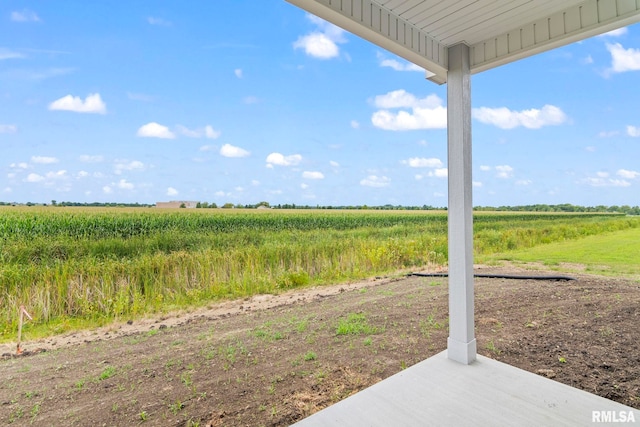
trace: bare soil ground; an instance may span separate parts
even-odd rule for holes
[[[127,426],[140,424],[168,426],[286,426],[447,348],[447,278],[410,277],[382,278],[361,283],[319,288],[220,304],[205,310],[115,325],[105,329],[25,343],[26,354],[16,357],[14,346],[0,346],[0,424],[25,425]],[[476,334],[481,354],[639,409],[640,401],[640,283],[636,281],[578,274],[573,282],[476,278]],[[481,273],[546,274],[550,272],[500,267],[482,269]]]

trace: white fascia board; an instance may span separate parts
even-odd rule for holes
[[[435,83],[442,84],[446,82],[447,68],[447,49],[435,39],[403,19],[370,0],[285,0],[311,13],[385,49],[427,70],[427,78]]]
[[[528,24],[475,44],[471,46],[471,73],[477,73],[483,71],[562,46],[629,25],[640,22],[640,0],[588,0],[583,3],[553,14],[547,17]]]

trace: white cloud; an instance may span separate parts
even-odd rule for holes
[[[207,152],[208,151],[213,151],[217,148],[213,145],[204,145],[199,148],[199,151]]]
[[[598,137],[603,138],[608,138],[613,137],[619,135],[619,131],[602,131],[598,133]]]
[[[273,167],[274,165],[281,166],[294,166],[299,164],[302,160],[302,155],[296,154],[285,156],[280,153],[275,152],[268,155],[266,159],[267,165]]]
[[[243,99],[243,103],[248,105],[257,104],[261,101],[260,100],[258,97],[254,96],[248,96]]]
[[[250,152],[239,147],[234,146],[229,144],[224,144],[221,148],[219,154],[225,157],[234,158],[240,158],[249,156]]]
[[[11,193],[13,191],[11,187],[6,187],[3,189],[3,193]]]
[[[102,189],[104,194],[111,194],[113,191],[111,187],[109,186],[103,186],[103,188]]]
[[[154,17],[149,17],[148,16],[147,21],[150,25],[165,26],[172,26],[172,22],[166,20],[162,18]]]
[[[34,173],[31,173],[22,181],[30,183],[40,183],[47,187],[51,187],[55,185],[61,181],[63,182],[68,179],[68,175],[66,170],[60,170],[58,171],[50,171],[43,175],[38,174]],[[62,187],[54,188],[58,191],[67,191],[71,188],[67,185],[63,185]]]
[[[482,182],[476,181],[472,181],[472,186],[475,187],[481,187],[483,186]]]
[[[390,92],[384,95],[379,95],[375,97],[373,102],[376,107],[382,109],[373,113],[371,120],[373,125],[381,129],[398,131],[424,129],[442,129],[446,128],[447,122],[447,108],[443,106],[443,102],[437,95],[433,94],[421,99],[417,98],[416,96],[401,89]],[[393,112],[388,110],[402,108],[412,109],[411,111],[403,110]]]
[[[340,166],[341,165],[337,162],[335,161],[331,161],[329,162],[330,166],[331,166],[336,168]]]
[[[480,168],[481,171],[490,171],[491,169],[491,167],[486,165],[481,165]]]
[[[499,178],[504,179],[512,178],[514,169],[511,166],[507,165],[500,165],[495,167],[496,171],[498,172],[496,176]]]
[[[167,190],[166,195],[169,196],[175,196],[179,194],[178,190],[172,187],[168,187]]]
[[[448,169],[446,168],[438,168],[428,173],[428,176],[432,177],[441,178],[447,178],[448,176]]]
[[[218,138],[222,133],[216,130],[212,126],[208,125],[203,128],[195,129],[190,129],[182,125],[177,125],[176,129],[178,133],[184,136],[192,138],[200,138],[205,137],[209,139],[214,139]]]
[[[609,173],[608,172],[600,171],[595,174],[600,178],[607,178],[609,177]]]
[[[518,180],[514,183],[517,185],[523,186],[527,186],[532,184],[532,181],[530,180]]]
[[[67,171],[65,170],[60,170],[58,171],[54,171],[48,172],[45,176],[47,177],[45,178],[52,179],[63,178],[67,176]]]
[[[355,120],[351,120],[350,125],[353,129],[358,129],[360,128],[360,124],[359,122]]]
[[[636,127],[630,125],[626,127],[627,133],[629,136],[634,137],[640,137],[640,127]]]
[[[594,152],[596,151],[596,147],[592,146],[589,146],[585,147],[585,150],[589,152]]]
[[[587,184],[594,187],[627,187],[631,185],[631,183],[625,180],[597,177],[588,177],[583,181]]]
[[[582,64],[587,65],[595,63],[591,55],[588,55],[580,61]]]
[[[189,129],[186,127],[181,125],[177,125],[176,128],[178,133],[179,133],[184,136],[194,138],[200,138],[203,134],[197,130],[193,130]]]
[[[25,58],[25,55],[21,54],[21,53],[9,50],[5,48],[0,48],[0,60],[12,59],[16,59]]]
[[[365,186],[377,188],[388,187],[390,184],[390,180],[387,176],[383,176],[370,175],[360,181],[360,185]]]
[[[5,133],[7,134],[12,133],[16,133],[18,128],[17,127],[16,125],[0,124],[0,134]]]
[[[305,183],[301,183],[303,184],[300,184],[300,188],[304,190],[305,190],[310,187],[309,186],[309,185]]]
[[[559,108],[552,105],[546,105],[539,109],[533,109],[518,111],[512,111],[505,107],[495,108],[482,107],[473,109],[472,114],[475,119],[486,124],[490,124],[502,129],[511,129],[521,126],[531,129],[537,129],[544,126],[559,125],[567,121],[567,115]]]
[[[204,131],[205,133],[205,137],[209,139],[216,139],[221,135],[221,131],[216,130],[211,126],[210,125],[206,125]]]
[[[622,169],[620,169],[615,173],[619,176],[623,178],[630,179],[635,179],[639,177],[640,177],[640,172]]]
[[[313,57],[321,59],[330,59],[339,56],[339,48],[337,44],[326,35],[318,32],[315,32],[298,38],[298,40],[292,45],[296,49],[304,49],[306,54]]]
[[[10,166],[12,168],[22,169],[26,169],[30,166],[25,162],[22,162],[18,163],[11,163]]]
[[[137,132],[137,136],[140,137],[158,138],[167,139],[175,139],[175,134],[170,131],[168,127],[161,125],[155,122],[151,122],[140,127]]]
[[[391,68],[396,71],[403,71],[426,72],[423,68],[415,64],[409,62],[392,59],[387,58],[382,52],[377,52],[377,57],[380,67],[387,67]]]
[[[86,171],[80,171],[77,173],[77,177],[80,178],[84,178],[89,176],[90,174]]]
[[[25,181],[34,183],[43,181],[46,178],[36,173],[30,173],[27,177]]]
[[[234,70],[234,73],[237,78],[242,79],[243,77],[243,70],[239,68],[238,68]]]
[[[440,168],[443,166],[443,162],[437,158],[420,158],[414,157],[416,158],[411,158],[407,160],[403,160],[402,163],[414,168]]]
[[[106,105],[101,98],[99,93],[87,95],[84,101],[79,97],[73,97],[71,94],[52,102],[49,106],[49,110],[70,111],[80,113],[89,113],[106,114]]]
[[[324,179],[324,174],[320,172],[316,171],[304,171],[302,175],[303,178],[307,179],[311,179],[315,180]]]
[[[41,20],[36,13],[32,11],[27,9],[23,9],[22,11],[13,11],[11,14],[11,20],[15,22],[40,22]]]
[[[104,160],[103,156],[99,155],[81,155],[79,158],[80,161],[84,163],[99,163],[103,161]]]
[[[294,49],[303,49],[308,56],[320,59],[331,59],[339,56],[340,50],[338,44],[345,43],[344,30],[317,17],[312,15],[307,15],[307,18],[318,27],[317,30],[306,35],[299,37],[293,44]]]
[[[640,49],[636,49],[632,48],[626,49],[619,43],[610,44],[607,42],[606,47],[612,57],[612,63],[611,68],[608,69],[607,72],[619,73],[629,71],[635,71],[640,70]]]
[[[135,186],[130,182],[126,181],[125,179],[121,179],[117,184],[114,184],[119,188],[125,190],[133,190]]]
[[[598,37],[619,37],[627,34],[629,32],[628,31],[627,27],[622,27],[599,35]]]
[[[140,171],[145,169],[145,166],[143,162],[135,160],[131,161],[120,161],[116,162],[114,168],[115,168],[115,172],[118,176],[124,171]]]
[[[40,156],[32,156],[30,160],[34,163],[41,164],[51,164],[56,163],[60,160],[54,157]]]

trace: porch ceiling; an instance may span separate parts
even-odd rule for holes
[[[640,21],[640,0],[286,0],[307,11],[339,26],[426,69],[428,79],[440,84],[446,83],[448,66],[447,48],[463,42],[470,47],[472,74]]]

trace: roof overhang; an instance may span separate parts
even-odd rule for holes
[[[448,48],[462,42],[470,47],[470,73],[476,73],[640,21],[640,0],[286,0],[307,11],[349,31],[427,70],[427,79],[439,84],[446,83],[448,67]]]

